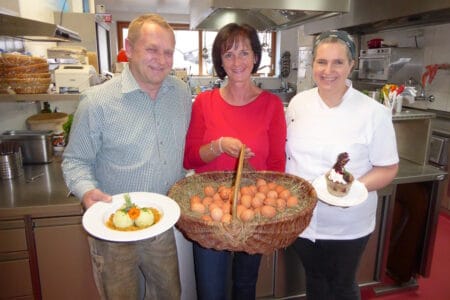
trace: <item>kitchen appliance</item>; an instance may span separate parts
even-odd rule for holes
[[[382,83],[390,82],[391,83],[401,84],[405,82],[410,78],[420,78],[422,72],[424,55],[422,49],[416,48],[408,48],[382,48],[366,49],[360,50],[358,79],[363,80],[378,81]]]
[[[77,32],[75,32],[59,25],[47,23],[23,18],[0,13],[0,36],[7,36],[34,41],[47,42],[64,42],[71,41],[80,42],[81,39]]]
[[[308,35],[320,34],[321,32],[333,29],[341,29],[353,34],[361,34],[377,33],[381,31],[403,28],[415,28],[421,30],[425,26],[448,23],[450,15],[450,0],[399,0],[395,1],[395,9],[392,8],[392,0],[380,0],[376,1],[370,0],[360,0],[356,1],[351,1],[349,12],[328,18],[324,20],[312,21],[304,24],[304,32]]]
[[[436,164],[437,166],[446,167],[448,162],[448,151],[449,135],[445,133],[438,131],[433,131],[430,138],[429,153],[429,160],[432,164]]]
[[[56,91],[59,93],[81,93],[90,86],[91,74],[89,65],[83,65],[60,65],[58,69],[55,70],[55,79]]]
[[[288,28],[299,25],[314,19],[321,19],[347,12],[349,12],[350,0],[323,0],[309,1],[305,0],[287,1],[257,0],[236,1],[234,0],[191,0],[190,4],[191,8],[190,13],[190,27],[196,29],[217,30],[231,22],[242,23],[246,23],[252,26],[259,31],[279,30]]]
[[[448,172],[448,163],[450,154],[449,147],[450,132],[434,129],[430,138],[429,151],[429,160],[430,164],[435,166],[443,170]],[[440,200],[441,206],[450,211],[450,194],[449,177],[447,176],[442,183],[443,187],[443,191],[440,196]]]
[[[52,136],[53,131],[27,130],[12,130],[6,131],[0,136],[0,141],[13,141],[20,145],[23,161],[24,164],[44,163],[48,163],[52,161],[53,150],[51,142]]]

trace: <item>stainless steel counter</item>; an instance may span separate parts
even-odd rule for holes
[[[73,215],[82,215],[82,209],[79,200],[72,196],[67,197],[69,192],[63,179],[61,167],[59,158],[55,158],[51,163],[46,164],[24,165],[24,175],[15,179],[0,180],[0,219],[8,219],[30,215],[34,217],[64,216]],[[43,174],[43,175],[29,182],[29,178]]]
[[[82,210],[78,199],[73,196],[68,196],[68,190],[62,176],[62,172],[59,159],[55,159],[50,164],[24,165],[24,175],[18,178],[4,180],[0,180],[0,219],[5,218],[18,217],[28,214],[38,217],[53,216],[76,214],[81,214]],[[402,159],[400,163],[399,173],[394,180],[393,185],[397,184],[444,179],[447,173],[431,165],[421,165]],[[28,183],[27,179],[42,173],[43,175]]]

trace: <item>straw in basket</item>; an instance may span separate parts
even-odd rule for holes
[[[237,173],[231,172],[208,172],[194,175],[184,178],[173,185],[169,191],[168,196],[176,201],[181,206],[181,216],[176,226],[188,238],[199,243],[203,247],[219,250],[242,251],[252,254],[258,253],[269,254],[278,249],[288,247],[308,225],[314,208],[317,202],[317,194],[311,184],[302,178],[281,172],[263,171],[253,172],[242,171],[243,157],[243,148],[241,151]],[[272,181],[284,186],[299,200],[297,206],[278,212],[276,216],[270,219],[260,217],[248,222],[243,222],[236,217],[236,201],[234,201],[232,210],[234,214],[232,221],[228,223],[203,221],[199,214],[190,210],[190,198],[195,195],[203,195],[204,187],[208,185],[215,187],[223,185],[230,187],[235,186],[235,198],[240,185],[252,185],[260,178],[268,182]]]

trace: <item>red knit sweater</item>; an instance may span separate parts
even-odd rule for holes
[[[286,160],[285,152],[286,128],[283,105],[278,97],[264,90],[253,102],[243,106],[233,106],[224,101],[218,89],[204,92],[198,95],[193,105],[191,120],[186,139],[186,144],[184,160],[184,168],[193,169],[198,173],[209,171],[236,170],[238,159],[233,158],[226,154],[221,155],[209,163],[202,162],[198,151],[201,146],[221,137],[233,137],[240,140],[256,154],[249,160],[249,164],[256,170],[268,170],[284,172]]]

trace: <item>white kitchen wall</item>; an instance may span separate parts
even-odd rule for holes
[[[450,23],[447,24],[430,26],[425,26],[418,28],[382,32],[364,36],[361,41],[362,45],[365,47],[368,40],[378,37],[382,38],[386,41],[398,44],[399,47],[418,47],[424,50],[424,65],[450,63]],[[425,108],[450,112],[450,70],[439,70],[431,84],[426,86],[426,95],[435,95],[435,102],[417,102],[410,106],[427,109]]]

